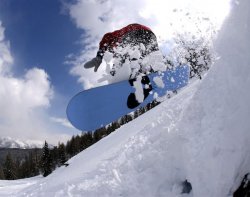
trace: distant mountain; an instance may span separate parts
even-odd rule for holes
[[[14,139],[9,137],[0,137],[0,148],[12,148],[25,149],[42,148],[42,147],[44,143],[45,142],[40,141],[28,140],[23,141],[25,140]]]
[[[34,154],[38,154],[36,155],[40,156],[42,152],[42,149],[38,148],[22,149],[24,148],[0,148],[0,169],[1,167],[1,166],[5,161],[7,154],[11,154],[13,161],[19,161],[19,162],[24,161],[22,160],[26,158],[24,157],[28,157],[30,153]]]

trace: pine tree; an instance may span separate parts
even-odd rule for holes
[[[87,148],[88,147],[87,144],[86,137],[85,133],[82,133],[80,139],[80,145],[81,151]]]
[[[140,108],[139,109],[139,114],[141,115],[145,113],[146,111],[146,107],[142,107]]]
[[[36,149],[34,153],[30,152],[29,155],[26,155],[24,160],[22,160],[20,161],[18,167],[19,165],[18,174],[18,178],[25,178],[32,177],[38,175],[39,175],[39,163],[38,158],[37,151]]]
[[[76,151],[75,136],[71,136],[73,137],[67,142],[67,147],[66,145],[67,153],[71,156],[69,157],[73,157],[75,155]]]
[[[100,132],[103,130],[99,129],[97,130],[93,133],[94,143],[95,141],[95,143],[99,141],[102,137],[102,133]]]
[[[34,168],[35,175],[39,175],[39,157],[40,153],[39,155],[39,149],[37,148],[35,148],[33,157],[33,161],[35,165]]]
[[[127,115],[125,116],[126,118],[126,123],[130,122],[131,120],[132,122],[132,118],[133,119],[131,115]]]
[[[120,127],[119,123],[115,121],[116,122],[112,122],[111,124],[112,130],[113,133],[116,129],[120,128]]]
[[[58,147],[59,161],[59,165],[62,166],[60,165],[65,165],[66,160],[67,162],[66,153],[65,146],[62,142],[61,144],[59,143]]]
[[[106,127],[103,127],[98,129],[94,132],[93,136],[94,140],[94,142],[96,142],[98,141],[107,135],[107,131]]]
[[[53,149],[50,149],[50,153],[52,161],[52,168],[54,169],[58,164],[59,156],[58,147],[56,146],[54,146]]]
[[[34,154],[30,153],[28,159],[29,173],[28,177],[32,177],[37,175],[39,174],[38,165],[36,158],[36,156]]]
[[[113,126],[109,125],[107,127],[107,135],[109,135],[112,131],[113,133],[112,127]]]
[[[79,154],[77,153],[81,152],[81,147],[80,143],[81,139],[79,135],[76,135],[75,140],[75,147],[74,145],[75,149],[75,154]]]
[[[46,140],[43,148],[43,151],[41,159],[41,170],[44,177],[45,177],[52,173],[52,160],[50,151],[48,147],[48,142],[47,144]]]
[[[94,139],[92,133],[93,132],[88,132],[84,135],[86,135],[87,145],[88,147],[92,145],[93,143],[94,145]]]
[[[16,179],[16,169],[10,153],[8,153],[6,157],[6,159],[4,165],[4,170],[3,168],[5,178],[8,180],[12,180]]]
[[[1,165],[0,166],[0,180],[4,180],[5,178],[3,169]]]
[[[139,117],[140,113],[139,115],[139,110],[137,109],[134,113],[134,119],[138,117]]]
[[[20,163],[19,168],[19,177],[21,178],[25,178],[29,177],[30,172],[29,167],[28,160],[29,160],[27,155],[26,155],[24,160]]]

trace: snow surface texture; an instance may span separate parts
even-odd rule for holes
[[[192,182],[194,196],[210,196],[221,197],[233,194],[231,192],[236,189],[245,174],[250,171],[250,156],[249,152],[250,134],[250,124],[249,120],[250,114],[250,94],[249,90],[250,82],[250,56],[249,58],[250,48],[249,36],[250,28],[250,17],[249,12],[250,6],[250,2],[246,0],[242,0],[239,4],[233,8],[231,16],[226,22],[220,33],[217,44],[217,50],[221,58],[211,70],[209,74],[202,84],[191,102],[183,119],[178,127],[180,129],[187,140],[185,146],[187,151],[185,155],[189,161],[187,167],[187,178]]]
[[[250,17],[248,13],[250,6],[249,0],[242,0],[239,5],[234,8],[231,16],[222,30],[217,42],[217,49],[221,58],[202,81],[195,81],[181,91],[175,96],[110,135],[71,159],[68,167],[61,167],[47,177],[39,181],[30,179],[20,185],[10,181],[0,181],[0,196],[83,196],[94,197],[98,196],[107,197],[127,196],[132,197],[142,196],[147,197],[179,197],[225,197],[232,196],[232,192],[237,188],[244,175],[250,171],[249,145],[250,139],[250,108],[249,104],[250,96],[249,88],[250,82],[250,59],[249,55],[250,45],[248,40],[250,29]],[[192,191],[188,194],[182,194],[181,184],[186,178],[192,185]]]
[[[44,178],[41,176],[37,176],[35,177],[29,178],[17,180],[7,181],[9,180],[1,180],[0,183],[0,195],[1,197],[4,196],[8,197],[17,196],[14,194],[17,194],[19,190],[20,190],[35,184],[39,182],[39,181]],[[38,194],[37,196],[39,196]]]

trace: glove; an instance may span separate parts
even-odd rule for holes
[[[94,66],[94,71],[96,72],[102,62],[102,58],[98,56],[89,61],[84,64],[84,68],[88,69],[89,68],[93,68]]]

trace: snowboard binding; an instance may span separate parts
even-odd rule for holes
[[[146,99],[152,90],[153,89],[148,76],[143,76],[141,80],[141,82],[144,86],[143,91],[144,97],[143,102]],[[139,106],[141,103],[140,104],[136,98],[136,97],[135,93],[130,93],[130,95],[128,97],[127,102],[127,106],[129,109],[133,109]],[[136,79],[130,79],[129,82],[131,86],[134,86],[134,81],[135,83]],[[146,87],[147,85],[147,89]]]

